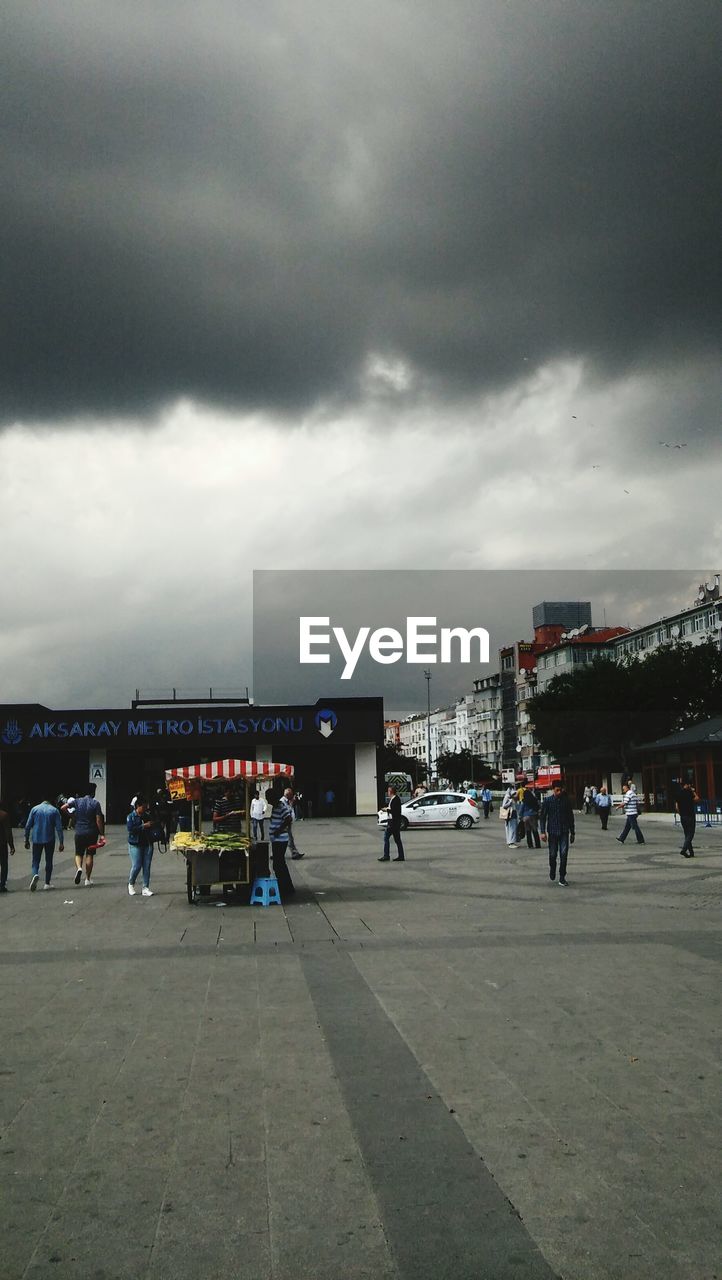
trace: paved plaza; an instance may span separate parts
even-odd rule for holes
[[[29,860],[19,832],[8,895],[1,898],[2,1032],[0,1055],[0,1175],[3,1184],[1,1280],[393,1280],[710,1280],[721,1275],[720,1026],[722,831],[700,829],[695,860],[682,860],[671,818],[642,820],[648,843],[621,845],[592,818],[580,817],[565,888],[549,882],[545,850],[507,849],[496,814],[477,831],[407,832],[407,863],[379,864],[380,836],[373,818],[305,822],[296,829],[306,860],[290,864],[299,892],[287,909],[186,902],[184,861],[170,852],[153,860],[153,898],[128,898],[125,832],[112,827],[91,889],[73,885],[70,846],[57,858],[54,892],[27,893]]]

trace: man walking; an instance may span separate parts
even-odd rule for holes
[[[631,830],[635,831],[637,843],[640,845],[646,843],[638,824],[638,816],[640,805],[634,783],[630,783],[627,791],[621,803],[617,807],[624,810],[626,817],[625,825],[620,836],[617,837],[618,842],[624,844],[628,834]]]
[[[95,783],[89,783],[86,795],[78,798],[69,797],[62,811],[74,812],[75,822],[75,858],[76,868],[74,883],[79,886],[82,877],[83,869],[83,862],[85,862],[85,887],[91,887],[94,864],[94,854],[99,837],[104,835],[104,817],[99,802],[95,799],[96,787]]]
[[[32,808],[25,824],[25,848],[29,850],[32,836],[32,873],[29,887],[31,892],[35,891],[38,883],[41,857],[45,854],[45,890],[53,889],[51,884],[56,835],[57,836],[59,853],[64,851],[64,835],[60,813],[56,806],[44,799],[40,804]]]
[[[683,784],[675,804],[676,811],[679,815],[681,824],[685,839],[679,855],[688,858],[695,857],[692,844],[696,828],[696,804],[700,801],[692,783],[688,781]]]
[[[541,839],[549,845],[549,875],[551,882],[556,880],[557,855],[559,859],[559,885],[567,887],[566,872],[569,847],[575,841],[575,825],[572,804],[565,792],[561,781],[555,781],[553,785],[553,794],[545,798],[542,804],[540,816]]]
[[[404,861],[405,857],[401,836],[401,802],[395,787],[390,784],[387,790],[388,803],[387,808],[388,818],[384,834],[384,845],[383,854],[379,861],[390,861],[390,841],[393,836],[397,851],[394,861]]]
[[[490,812],[492,800],[492,793],[488,786],[484,786],[481,791],[480,796],[482,802],[484,818],[488,820]]]

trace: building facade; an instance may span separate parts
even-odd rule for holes
[[[280,761],[290,765],[312,811],[318,813],[325,793],[333,789],[339,814],[376,813],[378,800],[377,751],[383,740],[383,700],[379,698],[340,698],[309,705],[265,706],[242,704],[135,704],[128,709],[53,710],[38,704],[0,706],[0,793],[10,805],[81,792],[89,780],[96,783],[98,797],[110,823],[123,822],[133,794],[152,796],[163,783],[166,768],[230,758]]]

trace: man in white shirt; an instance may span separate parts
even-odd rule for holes
[[[264,824],[266,808],[264,799],[260,795],[257,790],[251,800],[250,811],[252,826],[253,840],[265,840],[264,829]]]
[[[617,840],[623,844],[630,831],[634,830],[638,844],[644,844],[645,840],[639,827],[637,819],[640,807],[635,785],[631,782],[621,803],[616,806],[624,810],[626,818],[625,826]]]

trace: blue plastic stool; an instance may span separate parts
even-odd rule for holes
[[[274,876],[269,878],[255,878],[250,899],[250,905],[262,905],[265,907],[275,903],[282,906],[278,882]]]

